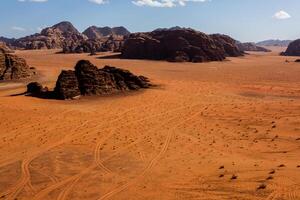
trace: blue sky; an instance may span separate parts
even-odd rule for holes
[[[222,33],[230,35],[235,38],[242,41],[258,41],[266,39],[293,39],[300,38],[300,0],[1,0],[0,25],[0,36],[13,37],[19,37],[37,32],[41,28],[52,25],[61,21],[71,21],[81,32],[90,25],[105,26],[118,26],[122,25],[128,28],[131,32],[148,31],[161,27],[169,27],[176,26],[191,27],[207,33]]]

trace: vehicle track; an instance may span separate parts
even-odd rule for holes
[[[95,168],[93,167],[99,166],[100,161],[102,166],[100,168],[106,172],[104,173],[111,173],[111,171],[104,166],[101,161],[100,158],[100,149],[103,143],[113,135],[113,132],[110,133],[112,134],[108,134],[105,139],[101,141],[96,145],[94,159],[98,159],[96,160],[95,160],[93,165],[85,170],[74,176],[68,178],[56,184],[52,185],[49,187],[38,193],[34,198],[35,200],[40,199],[55,189],[59,188],[61,186],[65,185],[65,184],[77,179],[79,180],[81,176]],[[181,109],[185,109],[187,107],[183,106],[178,108],[177,108],[167,112],[153,115],[148,117],[131,122],[130,124],[133,124],[138,122],[142,122],[149,119],[154,118],[161,115],[169,114],[173,112],[175,112]],[[59,196],[60,200],[65,198],[72,187],[72,183],[64,190],[62,192]],[[168,121],[170,121],[178,117],[175,117]],[[197,107],[198,104],[193,105]],[[160,129],[161,125],[159,125]],[[114,128],[117,129],[118,127]],[[104,169],[106,169],[108,170],[104,170]]]
[[[30,180],[30,176],[29,167],[30,163],[39,156],[53,148],[73,139],[72,134],[68,135],[66,135],[63,139],[47,147],[41,151],[37,152],[33,154],[27,158],[23,159],[21,166],[21,177],[16,184],[6,191],[0,194],[0,196],[8,196],[8,199],[15,199],[16,197],[27,184]],[[133,108],[131,108],[121,114],[119,118],[114,118],[113,122],[117,121],[125,114],[133,110]],[[75,131],[89,123],[89,121],[87,121],[75,128],[71,132]],[[29,184],[30,190],[34,190],[31,185],[32,184]],[[70,112],[72,111],[65,111],[64,114]]]
[[[99,200],[109,199],[111,197],[119,193],[137,182],[137,180],[145,176],[151,169],[159,160],[167,150],[171,141],[173,134],[173,130],[177,128],[181,125],[185,123],[196,116],[200,114],[202,112],[197,112],[197,113],[188,118],[182,122],[178,124],[168,131],[167,137],[162,148],[158,154],[152,159],[148,165],[143,171],[143,172],[132,180],[121,186],[114,189],[98,199]]]

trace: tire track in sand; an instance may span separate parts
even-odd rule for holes
[[[31,185],[30,180],[30,174],[29,167],[30,163],[40,155],[68,141],[72,140],[73,137],[70,136],[74,135],[77,136],[75,135],[77,134],[69,134],[71,135],[66,135],[63,139],[51,145],[50,145],[41,151],[37,152],[33,154],[27,158],[23,159],[21,166],[21,177],[16,184],[6,191],[0,194],[0,196],[9,196],[6,198],[14,200],[18,194],[22,191],[23,188],[27,185],[29,186],[30,190],[34,191],[34,190]],[[133,110],[135,108],[131,108],[124,112],[117,118],[110,122],[116,122],[124,115],[129,112]],[[87,121],[73,129],[71,132],[75,131],[89,123],[89,121]],[[63,114],[65,114],[73,111],[72,110],[68,111],[64,111]]]
[[[112,131],[105,139],[101,141],[97,144],[94,152],[97,154],[93,157],[98,159],[99,160],[94,162],[97,164],[93,167],[93,165],[86,169],[80,172],[76,175],[63,180],[61,182],[52,185],[39,192],[34,198],[34,200],[37,200],[42,198],[48,194],[52,191],[68,183],[70,183],[70,185],[62,191],[59,197],[59,198],[64,199],[67,195],[70,190],[71,190],[72,186],[73,185],[71,181],[75,181],[77,182],[81,177],[83,175],[94,169],[94,167],[97,167],[99,163],[97,162],[101,162],[100,157],[100,149],[104,142],[108,139],[113,135]],[[168,114],[170,114],[179,110],[184,109],[187,107],[185,106],[181,106],[163,113],[161,113],[153,115],[137,120],[131,122],[130,124],[132,124],[145,121],[155,117],[162,116]],[[102,170],[104,169],[100,166],[104,166],[103,164],[99,166]],[[103,170],[107,173],[111,170]],[[197,107],[198,104],[193,105]],[[177,117],[175,117],[171,119],[175,119]],[[114,128],[117,129],[118,127]],[[194,106],[189,106],[192,107]],[[159,127],[161,126],[160,124]]]
[[[0,196],[7,196],[8,194],[8,199],[16,199],[17,196],[26,185],[28,185],[30,188],[30,173],[29,166],[31,162],[39,156],[53,148],[62,144],[68,139],[68,136],[65,136],[64,139],[54,144],[47,147],[41,151],[37,152],[34,154],[33,154],[27,158],[23,159],[21,166],[21,177],[15,185],[11,188],[4,192],[0,194]],[[73,130],[76,130],[81,127],[86,125],[89,122],[86,122]],[[31,190],[34,190],[32,187]]]
[[[181,125],[195,117],[201,113],[202,112],[197,112],[197,113],[188,118],[182,122],[173,127],[172,129],[168,131],[167,137],[162,148],[158,154],[152,159],[148,165],[143,171],[141,174],[136,177],[131,181],[128,182],[121,186],[116,188],[110,192],[107,193],[103,196],[98,199],[99,200],[109,199],[111,197],[121,192],[126,189],[132,185],[134,185],[138,180],[139,179],[145,176],[159,160],[167,150],[171,141],[173,134],[173,130],[177,128]]]
[[[269,194],[267,198],[264,198],[264,200],[278,200],[282,199],[289,200],[298,200],[300,199],[300,195],[299,191],[300,189],[300,185],[296,183],[287,177],[278,178],[280,179],[280,182],[276,183],[274,183],[275,187],[275,189]]]

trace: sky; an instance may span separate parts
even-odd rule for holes
[[[132,32],[140,32],[149,31],[159,28],[165,28],[175,26],[188,27],[193,28],[206,33],[218,33],[227,34],[243,42],[255,42],[267,39],[295,39],[300,38],[300,0],[1,0],[0,5],[1,10],[0,15],[0,36],[19,38],[20,37],[38,32],[45,27],[51,26],[61,21],[70,21],[81,32],[91,25],[102,26],[123,26]]]

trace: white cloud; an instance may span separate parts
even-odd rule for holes
[[[107,3],[109,1],[107,0],[89,0],[89,2],[95,3],[100,5],[101,4]]]
[[[167,7],[169,8],[174,7],[179,5],[180,6],[184,6],[189,2],[206,2],[211,0],[135,0],[131,2],[138,6],[142,6],[159,7]]]
[[[26,29],[21,27],[15,26],[11,27],[12,30],[23,32],[27,30]]]
[[[273,16],[273,18],[281,20],[286,19],[292,18],[291,17],[291,15],[285,11],[283,10],[276,12]]]

